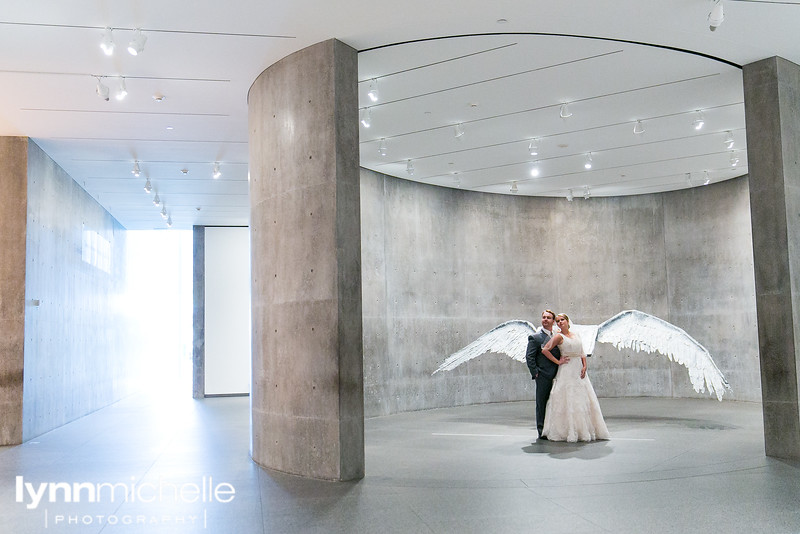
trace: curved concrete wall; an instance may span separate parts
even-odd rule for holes
[[[567,312],[576,324],[597,324],[624,309],[640,309],[683,328],[709,350],[734,389],[724,398],[753,401],[761,400],[747,177],[705,187],[669,193],[622,197],[567,200],[478,193],[425,185],[362,170],[361,184],[365,416],[467,404],[532,399],[534,386],[524,364],[493,354],[484,355],[448,372],[430,375],[447,356],[503,321],[519,317],[536,323],[543,308]],[[593,383],[600,397],[631,396],[708,397],[694,392],[685,369],[661,356],[622,351],[601,344],[589,363]]]

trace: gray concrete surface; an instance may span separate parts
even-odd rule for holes
[[[128,311],[119,299],[127,292],[125,229],[60,168],[33,141],[28,140],[28,186],[25,291],[27,302],[25,320],[23,419],[23,439],[27,440],[112,403],[140,387],[138,371],[143,355],[135,351],[135,341],[141,334],[132,327]],[[95,253],[86,255],[86,238],[96,244]]]
[[[357,52],[339,41],[332,40],[306,48],[272,65],[257,78],[249,92],[253,374],[252,398],[253,458],[260,464],[285,472],[323,479],[343,480],[363,477],[363,404],[357,74]]]
[[[26,303],[25,295],[27,180],[28,139],[20,137],[0,137],[0,223],[0,445],[21,443],[23,434],[23,379],[25,331],[24,324]]]
[[[798,351],[800,339],[800,230],[798,223],[800,204],[800,66],[774,57],[745,66],[743,70],[749,165],[752,179],[750,193],[755,264],[755,272],[762,378],[765,440],[768,454],[779,457],[800,459],[800,389]]]
[[[754,403],[693,399],[599,399],[611,434],[611,441],[573,444],[536,441],[532,402],[501,403],[423,411],[367,419],[365,423],[366,476],[358,482],[333,482],[305,479],[258,468],[249,458],[249,402],[245,397],[192,400],[187,393],[178,399],[149,399],[137,395],[46,434],[34,444],[0,448],[0,511],[4,531],[16,534],[67,533],[82,534],[289,533],[547,533],[688,534],[713,532],[790,534],[800,532],[800,465],[764,456],[760,405]],[[15,502],[16,475],[35,486],[50,482],[123,483],[197,485],[211,477],[214,484],[229,483],[236,491],[233,501],[176,502],[169,492],[155,502],[65,503],[61,497],[28,510],[29,498]],[[45,513],[51,521],[44,529]],[[107,524],[112,515],[118,524]]]
[[[734,389],[725,399],[760,400],[760,388],[747,177],[684,191],[614,198],[574,199],[521,197],[470,192],[401,180],[362,169],[362,237],[364,316],[365,413],[369,416],[465,404],[533,399],[533,385],[525,365],[495,354],[486,354],[448,372],[430,375],[446,357],[504,320],[519,318],[537,322],[543,308],[567,312],[576,324],[598,324],[625,309],[640,309],[680,326],[708,349]],[[600,345],[588,367],[599,396],[708,397],[693,391],[686,369],[661,357]]]
[[[202,399],[205,395],[205,261],[205,227],[194,225],[193,230],[193,313],[193,348],[192,397]]]

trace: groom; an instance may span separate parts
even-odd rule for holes
[[[536,382],[535,406],[538,435],[541,439],[545,416],[546,405],[552,388],[552,384],[558,368],[557,364],[546,357],[541,350],[547,343],[553,335],[553,326],[555,318],[554,312],[550,310],[544,310],[541,316],[541,327],[534,334],[529,336],[526,354],[526,362],[532,377]],[[559,349],[556,345],[551,352],[557,359],[561,359]]]

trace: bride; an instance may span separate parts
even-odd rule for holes
[[[556,315],[556,323],[560,331],[542,349],[542,353],[551,358],[551,350],[559,345],[562,358],[566,356],[570,360],[563,365],[559,366],[547,406],[542,436],[549,440],[573,442],[611,439],[610,435],[603,419],[599,403],[590,381],[586,374],[587,360],[582,348],[582,341],[576,332],[570,332],[570,324],[568,316],[564,313]]]

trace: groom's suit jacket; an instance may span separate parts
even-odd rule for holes
[[[559,366],[547,358],[541,351],[542,348],[551,338],[542,327],[534,334],[528,336],[528,343],[526,353],[526,363],[533,379],[539,373],[550,379],[554,378]],[[550,351],[556,359],[560,359],[560,351],[558,345]]]

